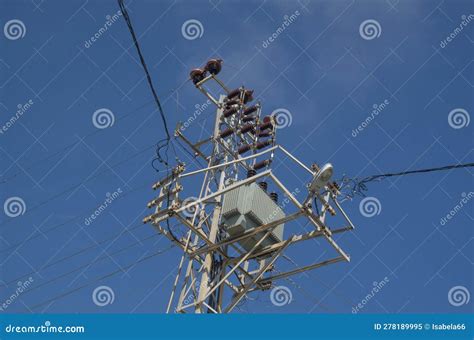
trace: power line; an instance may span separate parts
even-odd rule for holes
[[[0,250],[0,253],[11,251],[12,249],[17,248],[26,243],[43,235],[48,234],[58,229],[63,226],[73,222],[78,219],[96,210],[97,208],[92,209],[88,209],[80,214],[66,221],[53,226],[50,228],[40,233],[33,234],[25,240],[17,243],[5,249]],[[122,194],[113,201],[115,202],[124,198],[129,194],[135,191],[140,190],[145,187],[150,185],[149,183],[145,183]]]
[[[49,299],[38,304],[30,308],[32,309],[36,309],[40,307],[54,302],[65,297],[85,288],[89,286],[94,283],[113,276],[124,271],[129,269],[138,264],[148,260],[154,257],[162,254],[168,251],[174,247],[172,243],[171,246],[162,250],[156,252],[150,255],[144,257],[126,266],[114,271],[99,277],[83,285]]]
[[[125,232],[130,232],[144,226],[145,225],[141,222],[135,225],[120,232],[112,236],[90,245],[75,252],[71,254],[65,256],[57,260],[42,266],[39,270],[43,270],[54,266],[60,263],[68,260],[82,254],[86,253],[90,250],[92,250],[103,244],[107,243],[109,241],[118,239]],[[26,276],[30,276],[38,272],[34,270],[15,278],[6,283],[7,286],[18,281]],[[154,234],[157,235],[159,234]]]
[[[166,120],[161,104],[154,87],[145,61],[143,56],[137,39],[133,28],[132,23],[125,5],[123,0],[118,0],[119,6],[128,28],[131,34],[133,42],[135,46],[141,62],[143,68],[147,78],[148,83],[153,95],[155,101],[159,110],[163,123],[167,137],[168,142],[170,140],[170,136]]]
[[[391,177],[410,175],[408,174],[426,173],[456,169],[474,167],[474,163],[467,163],[463,164],[451,165],[441,167],[413,170],[400,172],[380,174],[376,175],[369,176],[361,179],[353,178],[343,177],[340,182],[341,191],[344,191],[345,188],[350,188],[344,193],[345,199],[349,199],[357,195],[364,196],[366,191],[368,190],[367,183],[378,181]]]
[[[9,182],[18,176],[25,173],[26,170],[29,170],[36,167],[44,162],[64,153],[68,150],[72,148],[82,141],[77,141],[69,144],[62,148],[43,158],[38,160],[31,164],[23,167],[24,171],[20,171],[0,181],[0,184],[8,183]],[[146,103],[135,109],[121,116],[117,120],[117,122],[121,121],[127,117],[145,107],[150,104],[154,100],[151,100]],[[100,129],[96,129],[89,134],[84,135],[83,139],[90,137],[102,131]]]
[[[96,258],[90,262],[87,262],[73,269],[59,275],[53,278],[43,282],[31,288],[24,292],[25,294],[31,292],[55,282],[61,279],[79,271],[82,269],[87,268],[103,260],[111,257],[132,248],[138,244],[153,238],[157,236],[162,236],[158,234],[153,234],[142,239],[134,242],[130,244],[125,247],[121,248],[116,251],[100,256]]]
[[[93,176],[88,178],[89,179],[84,180],[78,184],[75,184],[51,196],[44,201],[39,203],[26,211],[22,216],[24,216],[38,208],[55,199],[65,194],[78,188],[84,184],[89,182],[94,179],[110,171],[114,168],[127,162],[131,159],[149,150],[155,146],[151,145],[144,148],[124,159],[112,165],[100,172]],[[6,225],[14,220],[10,219],[5,222],[1,223],[0,226]]]

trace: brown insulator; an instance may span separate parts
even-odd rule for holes
[[[267,122],[259,125],[259,129],[262,131],[268,129],[273,129],[273,125],[271,121],[269,122]]]
[[[255,106],[251,106],[247,108],[243,111],[243,115],[248,115],[256,111],[257,111],[258,107],[259,106],[253,105]]]
[[[230,92],[227,96],[228,99],[232,99],[240,95],[241,89],[239,88],[237,89],[235,89]]]
[[[278,193],[274,192],[271,192],[269,195],[272,200],[276,203],[278,203]]]
[[[270,131],[262,131],[258,133],[258,137],[270,137],[272,134],[272,132]]]
[[[271,162],[271,160],[269,159],[262,161],[255,164],[253,167],[255,170],[258,170],[269,165]]]
[[[233,107],[223,112],[224,117],[228,118],[229,117],[237,112],[237,108],[235,107]]]
[[[270,139],[257,143],[256,147],[257,149],[261,149],[266,147],[272,144],[272,139]]]
[[[225,102],[226,107],[227,106],[230,106],[235,105],[240,103],[240,100],[238,99],[231,99],[233,100],[229,100]]]
[[[250,150],[252,146],[249,144],[248,144],[241,146],[238,150],[238,154],[242,154]]]
[[[245,124],[247,125],[242,126],[240,130],[240,132],[244,134],[245,133],[249,132],[253,133],[255,132],[254,127],[252,124]]]
[[[205,77],[206,71],[198,68],[197,69],[193,69],[190,73],[190,77],[192,80],[194,84],[196,84],[203,80]]]
[[[255,91],[251,90],[245,90],[244,95],[244,101],[243,99],[244,103],[246,103],[252,101],[254,99],[253,96],[253,92]]]
[[[234,133],[234,129],[230,128],[227,129],[222,131],[221,131],[219,135],[220,135],[221,138],[225,138],[233,134]]]
[[[242,121],[245,122],[250,122],[250,121],[254,122],[256,118],[255,116],[246,116],[242,118]]]
[[[212,59],[207,62],[205,67],[204,69],[213,75],[217,75],[221,70],[222,66],[222,60],[220,59]]]
[[[267,182],[263,181],[259,182],[258,184],[262,190],[266,192],[268,187],[268,186]]]
[[[249,178],[255,176],[257,173],[257,171],[253,169],[249,169],[251,170],[248,170],[247,174],[247,178]]]
[[[272,121],[271,116],[265,116],[263,119],[263,123],[267,123]]]

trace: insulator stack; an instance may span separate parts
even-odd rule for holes
[[[242,119],[243,122],[254,122],[256,119],[256,117],[254,116],[244,116]]]
[[[272,200],[276,203],[278,203],[278,193],[274,192],[271,192],[269,195]]]
[[[271,159],[266,159],[268,160],[264,160],[257,163],[253,166],[254,170],[258,170],[263,168],[267,166],[271,163]]]
[[[240,132],[244,134],[245,133],[250,132],[254,134],[255,132],[254,126],[250,124],[245,124],[247,125],[242,126],[240,130]]]
[[[262,131],[258,133],[258,137],[270,137],[272,134],[272,132],[270,131]]]
[[[238,109],[236,107],[232,107],[223,112],[224,117],[228,118],[229,117],[237,112]]]
[[[240,102],[240,100],[238,99],[231,99],[233,100],[229,100],[225,102],[225,105],[229,107],[233,105],[239,104]]]
[[[231,91],[230,92],[227,96],[228,99],[230,100],[235,98],[236,97],[240,95],[241,89],[239,88],[237,89],[235,89]]]
[[[258,184],[262,190],[266,192],[268,187],[268,183],[264,181],[259,182]]]
[[[254,105],[255,106],[251,106],[247,108],[243,111],[243,115],[247,116],[248,115],[258,110],[258,106]]]
[[[225,138],[233,134],[234,133],[234,129],[232,128],[228,128],[220,132],[219,136],[222,138]]]
[[[238,154],[242,154],[248,152],[251,148],[252,146],[248,144],[241,146],[238,150]]]
[[[260,142],[257,143],[256,148],[260,150],[261,149],[266,147],[272,144],[272,140],[270,139]]]

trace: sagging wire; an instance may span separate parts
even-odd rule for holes
[[[132,37],[133,42],[136,48],[139,58],[147,79],[147,81],[159,111],[166,135],[166,137],[158,141],[156,145],[156,158],[152,162],[152,167],[159,173],[159,169],[155,167],[155,161],[158,161],[163,164],[167,167],[169,167],[168,158],[168,153],[171,137],[169,131],[167,122],[161,103],[155,89],[149,72],[139,44],[129,15],[123,0],[118,0],[118,4],[122,13],[122,15],[126,23]],[[161,153],[164,148],[165,150],[165,156],[163,157]],[[176,156],[176,152],[172,145],[172,147]]]
[[[369,176],[361,179],[357,178],[350,178],[344,175],[341,180],[337,182],[339,189],[342,194],[341,202],[348,200],[352,200],[356,196],[365,197],[368,190],[367,184],[375,181],[379,182],[386,178],[398,176],[402,176],[410,174],[423,173],[427,173],[439,171],[443,171],[462,168],[474,167],[474,163],[467,163],[463,164],[451,165],[441,167],[422,169],[407,171],[393,173],[389,173]]]

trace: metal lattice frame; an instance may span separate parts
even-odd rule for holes
[[[194,84],[217,106],[213,136],[203,142],[191,143],[177,127],[175,136],[182,139],[190,148],[195,155],[207,161],[207,167],[187,173],[183,164],[178,164],[169,176],[156,183],[153,188],[160,189],[159,196],[149,203],[147,207],[155,207],[155,213],[145,218],[144,223],[150,222],[155,228],[183,251],[167,308],[167,312],[224,313],[231,312],[246,295],[255,290],[269,289],[274,281],[317,268],[342,261],[350,261],[350,258],[333,239],[333,235],[351,230],[354,226],[337,200],[338,188],[331,183],[326,186],[323,194],[309,194],[304,201],[299,202],[271,170],[271,163],[277,151],[281,152],[311,175],[315,176],[315,170],[306,166],[284,148],[276,144],[274,128],[271,142],[266,150],[259,152],[254,146],[252,156],[241,157],[238,152],[240,145],[255,145],[259,143],[258,134],[246,133],[237,133],[228,138],[222,138],[222,128],[238,130],[242,125],[242,112],[247,108],[244,97],[249,91],[240,87],[240,100],[234,115],[224,117],[225,103],[231,91],[213,74]],[[227,237],[220,229],[221,205],[224,194],[238,187],[255,182],[264,178],[270,180],[280,189],[296,208],[296,212],[275,221],[264,224],[233,237]],[[322,236],[335,249],[339,256],[321,262],[315,263],[277,274],[272,273],[275,263],[290,246]],[[305,234],[295,234],[280,242],[259,249],[260,245],[279,224],[290,222],[299,218],[306,218],[315,229]],[[182,181],[201,175],[205,175],[198,198],[190,202],[179,197],[183,187]],[[333,206],[341,213],[348,225],[337,229],[330,229],[325,222],[328,211],[333,216],[336,212]],[[168,219],[176,219],[188,229],[184,237],[178,238],[163,225]],[[239,167],[245,171],[253,169],[261,156],[270,156],[269,161],[252,177],[239,180]],[[216,99],[202,85],[213,79],[227,93]],[[238,246],[238,242],[263,232],[264,236],[248,252]],[[207,157],[202,151],[201,146],[208,143],[212,144],[212,153]],[[313,197],[322,205],[318,215],[312,207]],[[261,124],[261,104],[257,103],[256,124]],[[191,218],[189,211],[194,211]],[[273,117],[271,123],[275,124]]]

